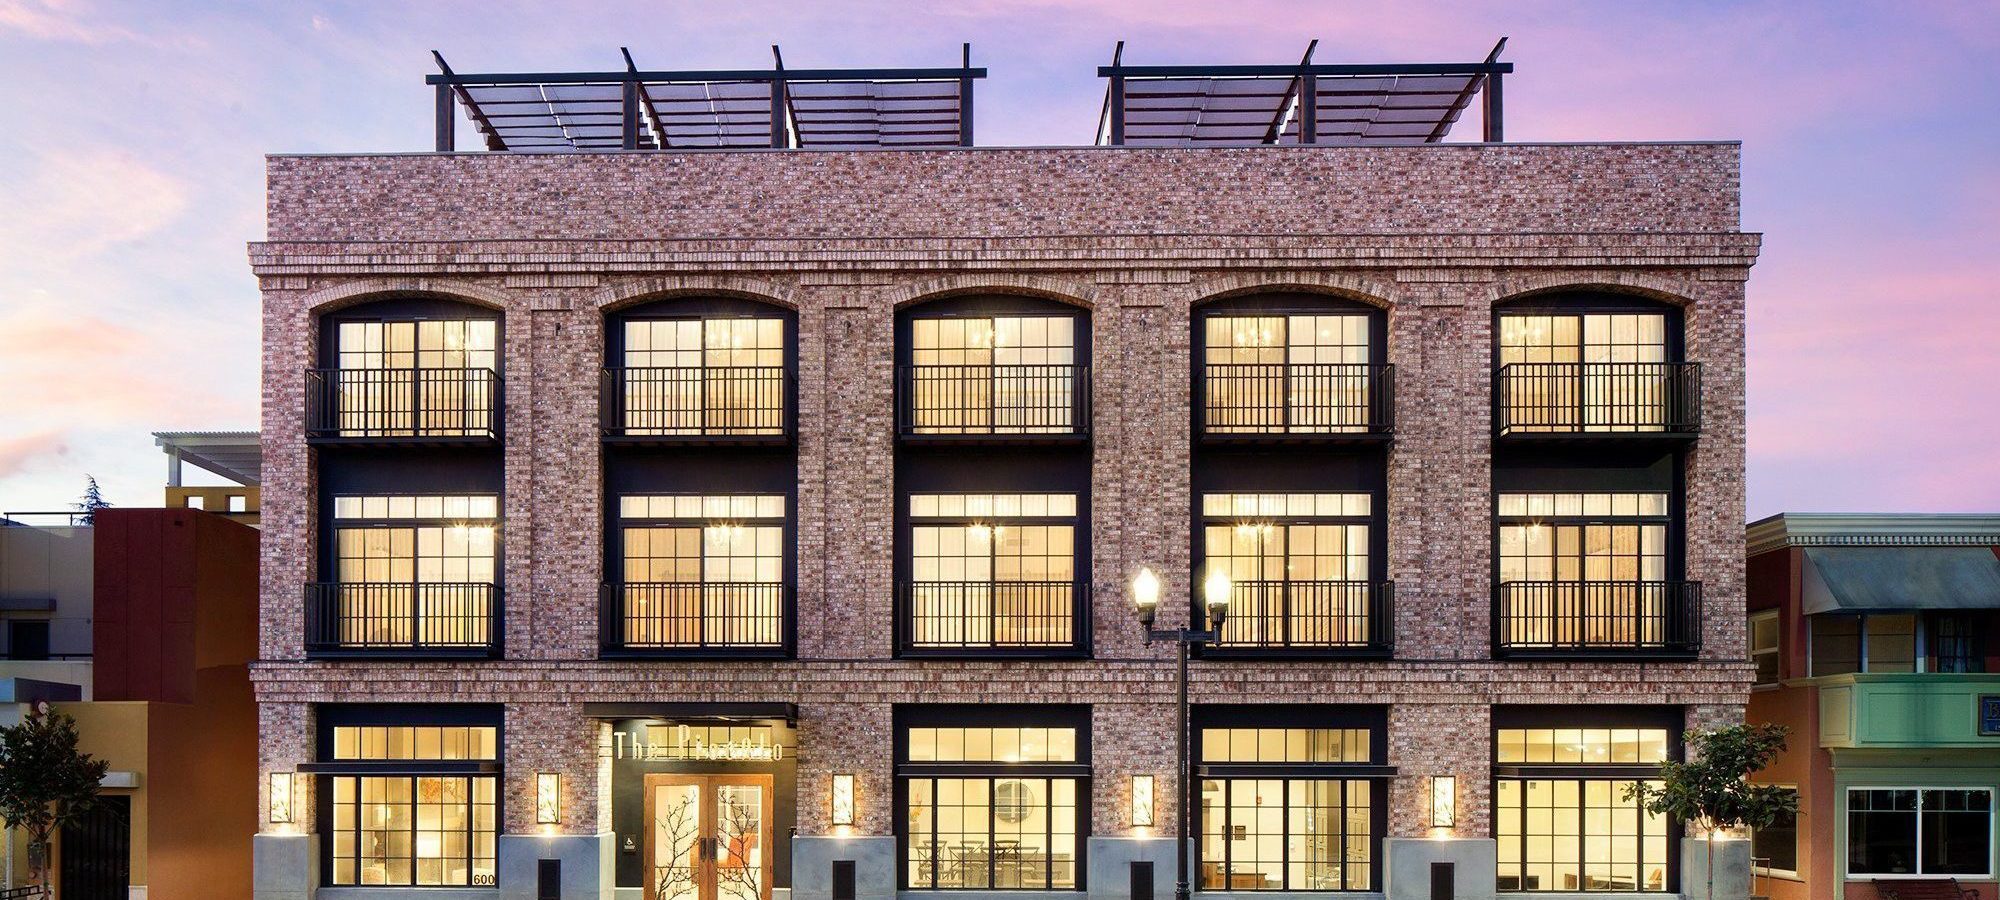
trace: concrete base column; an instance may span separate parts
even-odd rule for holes
[[[1433,869],[1434,864],[1449,864],[1454,900],[1496,900],[1497,842],[1483,838],[1391,838],[1384,841],[1384,893],[1386,900],[1430,900],[1433,896],[1433,877],[1443,877],[1443,873]]]
[[[1681,844],[1681,893],[1688,900],[1747,900],[1751,891],[1751,846],[1749,841],[1738,839],[1719,839],[1715,841],[1714,888],[1713,899],[1708,892],[1709,871],[1707,864],[1709,842],[1696,838],[1683,838]]]
[[[498,839],[497,879],[502,900],[538,900],[538,880],[541,860],[558,860],[561,866],[560,897],[564,900],[611,900],[615,897],[614,833],[590,835],[501,835]]]
[[[835,862],[853,862],[855,870],[855,900],[895,900],[897,882],[897,850],[895,837],[796,836],[792,840],[792,877],[791,900],[832,900],[834,879],[833,871]]]
[[[318,881],[317,858],[318,841],[314,834],[278,834],[258,833],[253,836],[253,900],[309,900]]]
[[[1093,900],[1172,900],[1177,875],[1173,840],[1169,837],[1090,837],[1087,842],[1087,895]],[[1152,863],[1152,894],[1148,897],[1135,897],[1132,891],[1133,863]],[[1190,840],[1190,866],[1198,870],[1193,844]]]

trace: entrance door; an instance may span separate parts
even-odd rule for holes
[[[130,838],[130,796],[105,794],[80,824],[61,828],[59,849],[60,895],[67,900],[126,900],[129,890]]]
[[[646,827],[643,854],[647,869],[646,900],[770,900],[772,863],[770,855],[774,780],[772,775],[706,775],[648,774],[644,782]]]

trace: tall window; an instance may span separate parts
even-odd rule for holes
[[[1751,613],[1749,620],[1749,643],[1750,657],[1755,667],[1754,684],[1760,686],[1778,685],[1781,677],[1780,632],[1780,617],[1777,609]]]
[[[1363,431],[1373,423],[1370,418],[1372,392],[1379,388],[1371,381],[1371,316],[1360,313],[1207,316],[1203,323],[1203,426],[1207,433],[1333,433]]]
[[[498,322],[490,318],[447,318],[441,319],[341,321],[335,326],[335,371],[317,376],[328,381],[319,389],[332,392],[333,426],[344,436],[465,436],[491,434],[498,395],[496,371]]]
[[[1674,632],[1675,598],[1666,582],[1668,575],[1668,505],[1665,493],[1504,493],[1498,496],[1497,515],[1502,644],[1515,647],[1639,646],[1664,644]]]
[[[912,494],[909,498],[909,645],[916,648],[988,647],[1068,647],[1078,640],[1078,585],[1076,570],[1077,495],[1064,494]]]
[[[626,435],[773,435],[785,433],[787,403],[785,319],[773,317],[634,319],[623,323],[622,392],[622,428]]]
[[[1198,731],[1199,764],[1210,773],[1228,773],[1226,777],[1205,777],[1199,785],[1200,888],[1213,891],[1364,891],[1374,889],[1374,866],[1381,788],[1354,770],[1378,761],[1374,729],[1367,727],[1266,727],[1243,724],[1203,725]],[[1296,713],[1283,718],[1311,720],[1313,713]]]
[[[1495,754],[1502,773],[1495,781],[1495,821],[1499,860],[1499,888],[1508,891],[1667,891],[1668,846],[1673,834],[1668,821],[1625,798],[1625,790],[1636,780],[1658,785],[1651,773],[1670,756],[1669,730],[1662,728],[1501,728],[1496,731]],[[1602,774],[1579,777],[1573,773],[1593,769]]]
[[[1039,718],[1034,724],[976,725],[982,716],[923,717],[900,727],[899,786],[903,804],[899,832],[904,841],[903,888],[910,889],[1076,889],[1080,878],[1088,786],[1087,709],[1079,717],[1068,708],[1055,707],[1006,717],[1023,721]]]
[[[464,774],[468,763],[497,763],[497,726],[492,725],[333,725],[330,740],[323,744],[321,769],[335,772],[325,778],[330,798],[326,815],[327,882],[332,885],[429,886],[491,886],[496,884],[497,774]]]
[[[619,639],[627,648],[778,647],[784,644],[787,554],[785,497],[778,495],[628,495],[619,499],[623,579],[615,588],[620,602]]]
[[[1205,563],[1226,573],[1232,582],[1232,602],[1221,639],[1224,646],[1338,647],[1367,645],[1373,636],[1370,576],[1372,497],[1366,493],[1207,493],[1200,498]]]
[[[342,495],[334,498],[332,616],[332,643],[353,647],[473,646],[489,643],[495,612],[497,498],[492,495]]]
[[[1668,365],[1667,314],[1642,312],[1598,313],[1509,313],[1500,317],[1499,363],[1501,368],[1502,412],[1508,432],[1659,431],[1666,425],[1674,376]]]
[[[1976,673],[1985,671],[1985,636],[1993,626],[1986,617],[1969,613],[1932,612],[1926,615],[1927,647],[1926,671],[1945,673]]]
[[[1848,837],[1847,867],[1849,876],[1956,876],[1987,877],[1993,874],[1992,790],[1984,788],[1850,788],[1847,793]]]
[[[1797,860],[1797,829],[1796,814],[1786,814],[1769,826],[1752,831],[1752,858],[1758,861],[1759,868],[1796,875],[1798,871]],[[1797,788],[1786,788],[1796,801],[1798,793]]]
[[[1078,361],[1076,315],[1039,315],[970,317],[917,317],[910,321],[910,363],[902,383],[909,431],[919,435],[1069,433],[1082,426],[1077,401],[1087,390]]]

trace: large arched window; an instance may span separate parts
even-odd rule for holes
[[[1594,292],[1569,292],[1534,296],[1502,305],[1497,313],[1495,335],[1495,433],[1504,439],[1542,436],[1595,437],[1691,437],[1699,426],[1699,366],[1683,359],[1682,319],[1679,307],[1634,296]]]
[[[756,301],[724,297],[681,297],[628,308],[607,318],[603,424],[607,437],[660,443],[741,442],[781,442],[790,438],[795,404],[796,318],[789,310]]]
[[[453,300],[426,296],[399,296],[344,308],[321,318],[319,364],[308,371],[307,428],[310,438],[325,441],[491,441],[499,430],[501,316],[491,309]]]
[[[1288,439],[1333,439],[1387,435],[1393,428],[1392,370],[1386,365],[1385,316],[1380,309],[1361,302],[1323,295],[1277,292],[1227,298],[1205,304],[1195,313],[1196,429],[1205,441]]]
[[[898,378],[899,432],[907,440],[1076,438],[1089,434],[1089,319],[1081,309],[1057,302],[1019,296],[952,298],[908,309],[899,318]]]

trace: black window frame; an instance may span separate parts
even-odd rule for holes
[[[1997,792],[1991,784],[1881,784],[1870,781],[1842,786],[1840,809],[1844,818],[1846,846],[1842,848],[1842,877],[1852,880],[1871,878],[1891,882],[1915,879],[1964,879],[1980,881],[1990,879],[2000,872],[2000,853],[1995,847],[1994,806]],[[1946,792],[1982,793],[1986,795],[1986,855],[1984,872],[1924,872],[1926,819],[1932,811],[1926,808],[1925,795]],[[1855,810],[1853,803],[1854,794],[1864,792],[1911,792],[1915,795],[1913,807],[1909,811],[1912,817],[1912,836],[1915,860],[1914,870],[1909,872],[1856,872],[1854,848],[1861,840],[1853,824],[1856,814],[1867,814],[1873,810]]]
[[[663,490],[607,493],[606,509],[604,598],[600,605],[600,657],[657,658],[791,659],[795,654],[797,637],[798,523],[796,482],[795,478],[780,489],[764,490],[752,482],[748,489],[727,491]],[[714,645],[682,647],[625,646],[621,636],[614,640],[614,613],[622,608],[612,593],[631,582],[624,581],[624,530],[628,527],[678,527],[687,520],[649,519],[627,519],[622,516],[622,499],[631,496],[782,496],[785,502],[784,516],[778,520],[783,542],[780,643],[777,647]],[[691,487],[683,482],[675,488]],[[725,460],[722,469],[730,469]]]
[[[777,303],[746,297],[705,293],[652,298],[625,305],[603,315],[602,370],[605,374],[600,401],[601,432],[605,443],[650,446],[693,446],[792,445],[796,438],[799,404],[799,327],[797,310]],[[779,319],[784,341],[783,366],[784,408],[778,434],[703,434],[639,435],[625,434],[621,420],[613,416],[623,409],[622,396],[610,393],[623,388],[614,385],[609,373],[625,369],[626,323],[645,321],[704,321],[722,319]]]
[[[431,320],[492,320],[495,332],[488,433],[459,435],[350,435],[315,427],[309,412],[307,439],[314,444],[371,446],[392,445],[498,447],[504,436],[507,339],[507,319],[503,310],[473,302],[442,295],[417,292],[395,292],[318,314],[315,319],[314,370],[340,371],[339,327],[345,323],[421,322]],[[316,398],[308,397],[308,406],[312,406]]]
[[[1490,707],[1488,738],[1492,768],[1489,832],[1498,840],[1500,819],[1499,782],[1507,780],[1525,782],[1533,780],[1596,781],[1658,780],[1661,776],[1657,764],[1552,763],[1500,763],[1500,731],[1522,729],[1663,729],[1667,735],[1666,761],[1685,760],[1685,712],[1681,706],[1664,706],[1576,704],[1556,706],[1530,705]],[[1679,891],[1680,839],[1684,831],[1681,823],[1668,816],[1664,829],[1666,854],[1663,886],[1657,891],[1640,888],[1637,892],[1671,898]],[[1574,894],[1597,893],[1578,886],[1574,891],[1557,888],[1499,888],[1501,895]],[[1525,820],[1527,807],[1523,804],[1520,834],[1523,857],[1514,861],[1525,870],[1526,835]],[[1583,807],[1579,806],[1579,864],[1583,864],[1581,844],[1585,840]],[[1644,867],[1642,831],[1640,861],[1636,864],[1642,876]]]
[[[1752,829],[1751,837],[1753,864],[1756,859],[1766,859],[1766,865],[1762,867],[1767,875],[1779,873],[1798,877],[1798,813],[1796,809],[1791,813],[1783,814],[1770,826]],[[1789,854],[1784,860],[1788,865],[1778,865],[1779,859],[1766,845],[1766,841],[1776,841],[1775,845]],[[1774,785],[1783,789],[1791,791],[1795,798],[1801,796],[1797,785]]]
[[[1389,363],[1388,310],[1366,301],[1341,295],[1290,290],[1269,290],[1230,295],[1206,300],[1197,305],[1190,316],[1190,433],[1198,444],[1337,444],[1382,442],[1394,438],[1394,366]],[[1207,427],[1207,323],[1210,318],[1286,317],[1296,315],[1362,315],[1368,320],[1370,366],[1379,378],[1370,389],[1385,393],[1387,420],[1353,432],[1211,432]],[[1291,364],[1288,344],[1285,365],[1288,372]]]
[[[1094,318],[1092,309],[1053,299],[1028,295],[983,292],[933,299],[898,309],[894,321],[894,415],[898,445],[926,446],[985,445],[993,446],[1089,444],[1092,433],[1094,381],[1090,376],[1093,362]],[[1070,431],[1021,433],[1003,432],[941,433],[915,432],[913,423],[914,401],[904,384],[905,374],[913,369],[915,321],[922,319],[964,319],[997,317],[1030,317],[1069,318],[1072,323],[1072,375],[1071,390],[1072,425]]]
[[[8,618],[7,623],[7,651],[0,659],[19,661],[45,661],[57,658],[53,650],[52,640],[53,636],[51,620],[46,618]],[[33,633],[39,636],[25,641],[30,645],[27,651],[22,650],[23,638]]]
[[[507,732],[503,704],[399,703],[314,704],[311,711],[315,725],[314,762],[299,766],[299,771],[313,779],[313,796],[324,802],[313,802],[320,887],[421,891],[493,891],[499,882],[499,840],[506,832],[507,795],[504,763],[507,757]],[[333,779],[337,777],[443,777],[492,778],[494,786],[495,885],[336,885],[333,880]],[[495,728],[494,760],[336,760],[335,755],[335,728],[343,726],[482,726]],[[417,819],[412,815],[413,836]]]
[[[1488,369],[1495,376],[1490,398],[1494,435],[1505,442],[1597,443],[1653,440],[1677,445],[1692,440],[1695,434],[1675,431],[1636,431],[1576,429],[1572,431],[1501,433],[1502,396],[1499,387],[1502,369],[1503,347],[1502,320],[1510,316],[1554,315],[1583,317],[1594,314],[1637,314],[1658,313],[1664,316],[1664,365],[1686,366],[1692,362],[1687,358],[1686,323],[1687,307],[1664,299],[1594,289],[1561,289],[1510,298],[1495,304],[1491,315]],[[1577,347],[1580,355],[1584,347],[1581,322]]]

